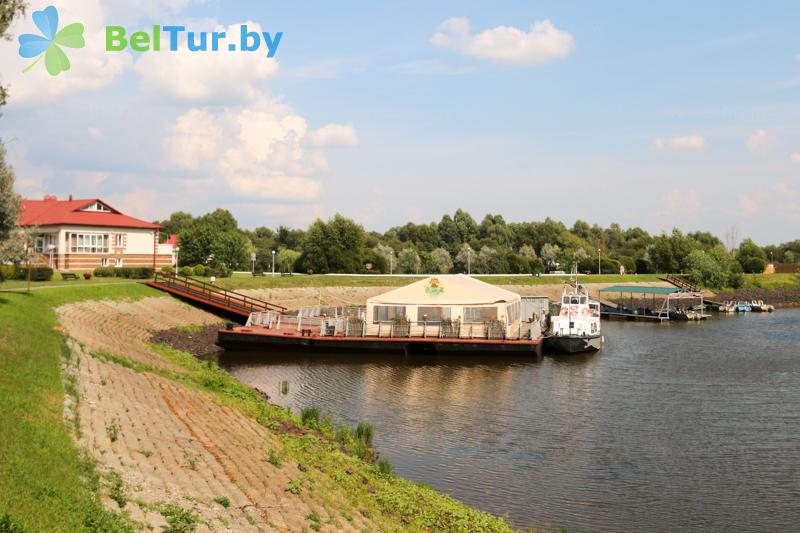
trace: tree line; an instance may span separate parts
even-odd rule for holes
[[[367,231],[361,225],[339,214],[326,221],[318,219],[305,230],[281,226],[276,229],[261,227],[251,230],[241,228],[231,213],[221,208],[199,217],[178,211],[159,223],[164,227],[164,233],[180,235],[180,265],[213,264],[239,270],[251,268],[251,253],[255,253],[255,270],[270,271],[275,250],[275,270],[309,273],[410,273],[415,274],[469,272],[476,274],[531,273],[561,270],[570,272],[576,264],[579,272],[615,274],[623,267],[626,273],[684,273],[709,287],[739,286],[743,273],[762,272],[768,262],[800,262],[800,240],[761,247],[748,238],[733,248],[709,232],[684,233],[675,228],[671,233],[653,235],[638,227],[624,229],[616,223],[605,228],[578,220],[571,227],[549,218],[539,222],[506,222],[501,215],[487,214],[479,223],[468,213],[460,209],[428,224],[407,223],[384,232]]]

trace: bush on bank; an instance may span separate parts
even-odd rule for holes
[[[154,276],[154,269],[151,267],[125,267],[121,268],[103,267],[94,269],[93,273],[95,277],[114,277],[134,279],[148,279]]]

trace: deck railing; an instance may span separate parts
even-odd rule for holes
[[[541,325],[538,321],[530,322],[522,322],[515,327],[486,322],[474,323],[462,323],[458,321],[408,321],[404,322],[384,321],[369,324],[364,320],[356,316],[322,317],[307,317],[283,314],[269,311],[251,313],[246,326],[258,326],[270,329],[287,330],[299,332],[309,330],[314,334],[323,336],[372,337],[396,338],[469,339],[517,340],[537,339],[542,333]]]
[[[228,307],[256,312],[261,311],[272,311],[280,313],[286,313],[285,307],[274,304],[237,292],[219,287],[215,285],[191,278],[170,273],[164,273],[156,272],[154,279],[154,283],[194,297],[204,299],[212,303],[224,305]]]

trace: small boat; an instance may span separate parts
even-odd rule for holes
[[[770,304],[766,304],[761,300],[753,300],[750,302],[751,310],[754,312],[774,312],[774,306]]]
[[[736,311],[740,313],[743,312],[751,312],[752,308],[749,302],[743,301],[739,301],[735,304],[736,310]]]
[[[722,313],[731,314],[736,313],[737,310],[735,302],[727,301],[719,305],[718,312]]]
[[[590,298],[584,286],[577,283],[577,278],[574,288],[570,287],[564,289],[560,304],[559,315],[551,317],[548,334],[545,338],[545,347],[550,350],[565,353],[574,353],[599,350],[602,346],[603,342],[600,323],[600,303]]]

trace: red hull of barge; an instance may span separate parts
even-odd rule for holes
[[[394,337],[355,337],[310,335],[310,337],[284,331],[255,327],[240,327],[229,330],[219,330],[218,335],[218,345],[227,350],[268,351],[283,351],[292,350],[312,352],[317,351],[330,351],[343,352],[368,350],[374,352],[399,352],[468,353],[482,353],[527,354],[542,356],[542,337],[531,340],[499,340],[452,338]]]

